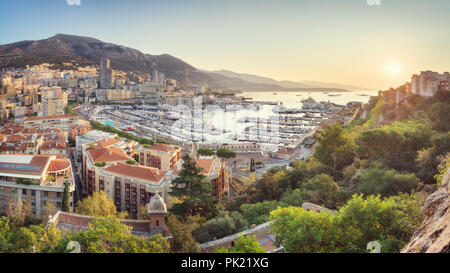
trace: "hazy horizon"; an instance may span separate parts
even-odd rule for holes
[[[381,1],[381,6],[369,6],[367,0],[317,1],[308,0],[260,1],[251,0],[241,1],[206,1],[202,0],[168,1],[42,0],[25,0],[11,1],[1,0],[0,21],[4,26],[0,32],[0,45],[25,40],[36,40],[48,38],[58,33],[87,36],[137,49],[147,54],[169,54],[183,60],[201,70],[229,70],[237,73],[252,74],[277,80],[330,82],[359,86],[376,90],[399,86],[410,79],[412,74],[425,70],[433,70],[441,73],[450,70],[450,53],[448,49],[450,33],[450,1],[440,0],[423,1],[415,0]]]

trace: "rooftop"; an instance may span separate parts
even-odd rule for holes
[[[71,118],[75,118],[78,116],[74,115],[55,115],[53,116],[43,116],[29,117],[24,121],[34,121],[41,120],[56,119]]]
[[[121,163],[117,163],[117,164],[109,167],[104,170],[112,173],[135,178],[144,180],[152,182],[158,182],[165,177],[166,172],[158,170],[153,168],[141,166],[125,164]]]
[[[95,149],[89,149],[88,152],[91,158],[95,163],[102,162],[124,161],[130,160],[130,159],[121,149],[117,148],[97,148]]]

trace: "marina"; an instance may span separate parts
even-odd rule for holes
[[[167,104],[126,106],[122,105],[109,105],[95,106],[92,119],[127,132],[139,137],[145,137],[164,140],[186,146],[193,142],[197,142],[204,147],[214,147],[219,144],[224,145],[240,145],[244,151],[248,151],[248,147],[254,147],[257,151],[263,145],[267,146],[271,152],[275,152],[282,148],[291,147],[295,148],[299,144],[298,140],[340,112],[346,110],[348,106],[325,101],[319,102],[310,96],[295,103],[296,107],[292,107],[292,102],[264,100],[259,101],[237,98],[233,103],[229,98],[225,101],[218,101],[214,104],[205,104],[192,110],[186,105],[171,105]],[[300,94],[294,94],[295,98]]]

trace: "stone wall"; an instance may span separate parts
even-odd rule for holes
[[[215,253],[216,248],[219,247],[230,247],[232,242],[239,238],[242,235],[255,235],[256,239],[260,241],[266,237],[269,236],[269,233],[271,222],[267,222],[252,229],[246,230],[242,232],[228,236],[218,240],[208,242],[200,245],[201,252],[206,253]]]
[[[93,219],[93,217],[84,215],[59,211],[55,216],[53,216],[50,222],[53,222],[56,227],[61,226],[69,227],[70,226],[74,228],[75,230],[79,230],[87,228],[89,224]],[[132,227],[132,232],[139,232],[150,233],[150,228],[149,221],[143,220],[136,220],[120,219],[119,221],[123,224]]]

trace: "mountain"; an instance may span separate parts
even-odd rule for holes
[[[47,39],[32,41],[22,41],[4,45],[0,45],[0,67],[23,67],[30,65],[45,63],[53,64],[57,67],[64,67],[64,63],[75,63],[79,65],[98,65],[102,57],[110,57],[113,69],[135,72],[151,72],[152,68],[165,73],[166,78],[172,78],[182,82],[205,85],[209,87],[230,90],[273,91],[346,91],[345,88],[325,87],[316,88],[316,85],[287,82],[281,82],[266,78],[251,75],[243,76],[237,73],[220,71],[216,72],[201,71],[180,59],[167,54],[157,55],[144,54],[138,50],[120,45],[103,42],[94,38],[62,34],[58,34]]]
[[[226,70],[213,71],[213,73],[219,74],[231,78],[235,78],[244,80],[249,82],[262,84],[277,85],[286,88],[325,88],[342,89],[358,91],[364,91],[371,90],[368,88],[351,85],[325,82],[309,81],[296,82],[292,81],[278,81],[270,78],[249,74],[238,73]]]
[[[145,54],[135,49],[119,45],[103,42],[93,38],[62,34],[58,34],[47,39],[35,41],[24,41],[0,46],[0,66],[22,66],[26,64],[33,64],[47,62],[58,64],[69,61],[87,65],[92,65],[99,64],[101,58],[105,56],[110,58],[112,67],[116,69],[127,71],[135,71],[150,72],[153,68],[165,73],[167,78],[174,78],[180,81],[184,81],[189,80],[196,83],[207,84],[212,84],[212,80],[207,76],[194,67],[179,59],[166,54],[160,55],[155,55]]]

